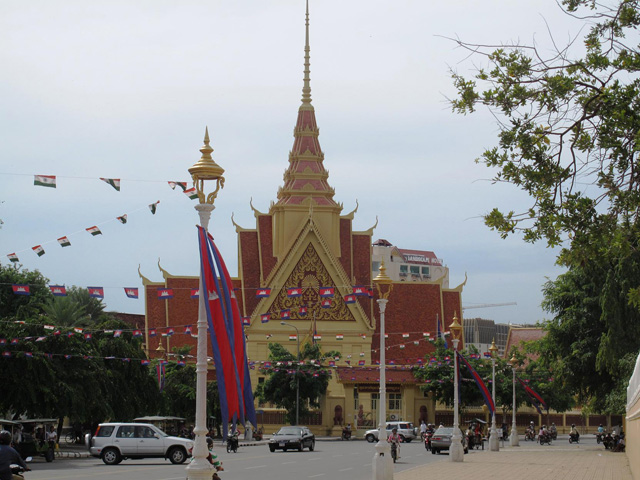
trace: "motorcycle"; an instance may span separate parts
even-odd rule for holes
[[[569,437],[569,443],[579,443],[579,433],[574,433],[576,434],[570,434]]]
[[[531,428],[527,428],[525,434],[525,441],[534,441],[535,439],[535,432]]]
[[[237,435],[232,435],[228,437],[226,447],[227,453],[237,453],[239,443]]]
[[[350,440],[352,434],[351,430],[345,429],[342,430],[341,440],[342,438],[343,442],[345,440]]]
[[[552,440],[557,440],[557,430],[553,429],[554,430],[550,430],[550,433],[549,431]]]
[[[391,455],[394,463],[396,463],[397,459],[397,443],[395,442],[391,442]]]
[[[603,442],[604,437],[604,433],[596,433],[596,438],[597,444],[599,444]]]
[[[425,445],[425,449],[429,451],[431,450],[431,439],[433,435],[433,432],[425,432],[423,436],[423,440]]]
[[[552,440],[552,437],[550,433],[546,432],[540,435],[539,436],[539,441],[540,445],[544,445],[545,443],[548,445],[550,445]]]
[[[257,441],[261,441],[263,438],[263,429],[259,427],[257,431],[253,433],[253,440]]]

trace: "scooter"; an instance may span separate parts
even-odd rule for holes
[[[343,429],[342,432],[341,438],[343,441],[346,440],[350,440],[352,434],[351,430],[345,429]]]
[[[569,437],[569,443],[579,443],[579,433],[575,433],[577,434],[570,434]]]
[[[395,442],[391,442],[391,455],[394,463],[396,463],[397,459],[397,443]]]
[[[228,437],[226,447],[227,453],[237,453],[239,441],[238,440],[238,436],[236,435],[232,435]]]
[[[433,435],[433,433],[431,432],[425,432],[424,437],[424,439],[425,449],[429,451],[431,450],[431,439]]]
[[[263,430],[260,426],[260,428],[258,428],[256,432],[253,433],[253,440],[257,441],[261,441],[263,438]]]

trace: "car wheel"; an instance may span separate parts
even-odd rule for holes
[[[105,464],[110,465],[114,465],[118,464],[123,460],[118,450],[114,448],[109,448],[104,450],[102,454],[102,459]]]
[[[287,452],[288,449],[285,447],[283,449],[284,452]]]
[[[403,443],[406,442],[406,439],[404,435],[401,434],[399,435],[400,441],[401,442]]]
[[[180,447],[174,447],[170,449],[168,456],[172,464],[180,464],[184,463],[187,457],[186,451]]]
[[[276,448],[274,445],[269,445],[269,448],[271,452],[275,452]]]
[[[365,436],[367,437],[366,438],[367,442],[372,443],[375,441],[375,438],[373,434],[369,434]]]
[[[315,445],[315,440],[314,442],[313,440],[309,446],[309,451],[314,451]]]

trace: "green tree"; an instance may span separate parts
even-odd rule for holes
[[[494,181],[511,183],[526,192],[531,198],[531,206],[522,212],[493,210],[485,216],[485,223],[505,236],[520,230],[528,242],[544,239],[553,246],[569,242],[558,260],[567,265],[583,263],[605,243],[592,241],[612,238],[622,223],[636,224],[639,219],[640,192],[638,187],[637,160],[640,120],[640,82],[636,74],[640,66],[640,57],[635,33],[640,21],[638,0],[612,0],[605,2],[590,0],[563,0],[559,3],[574,19],[580,15],[587,32],[581,45],[571,43],[546,56],[535,45],[483,46],[457,42],[486,60],[487,66],[479,70],[472,81],[454,72],[453,79],[459,96],[451,102],[455,112],[471,113],[480,105],[488,107],[499,121],[498,145],[485,151],[479,160],[497,171]]]
[[[458,95],[452,102],[453,111],[465,114],[484,106],[494,114],[499,124],[498,145],[486,150],[478,161],[497,171],[493,181],[510,183],[530,195],[530,206],[522,211],[494,209],[485,216],[485,223],[504,237],[519,231],[527,242],[545,240],[549,246],[563,246],[557,261],[570,271],[544,286],[546,310],[555,316],[545,327],[549,334],[540,343],[541,363],[551,368],[570,391],[595,411],[619,411],[625,384],[631,372],[629,366],[640,342],[640,279],[638,273],[638,240],[640,236],[640,182],[638,159],[640,133],[640,53],[637,30],[640,20],[640,2],[636,0],[561,0],[560,6],[585,29],[581,43],[577,38],[547,55],[535,45],[480,46],[458,41],[459,45],[473,52],[472,57],[482,56],[485,64],[471,80],[454,72],[453,79]]]
[[[264,402],[269,402],[287,410],[287,418],[291,425],[295,424],[296,416],[296,384],[299,379],[299,416],[303,417],[309,413],[311,408],[318,408],[320,404],[320,399],[326,392],[328,386],[330,371],[322,366],[324,359],[339,357],[339,353],[335,351],[323,353],[318,344],[306,343],[302,346],[300,354],[300,364],[298,364],[297,357],[280,344],[270,343],[268,348],[270,352],[269,359],[272,363],[271,368],[266,368],[267,378],[265,382],[258,385],[254,396]]]
[[[18,265],[0,265],[0,319],[5,321],[18,320],[20,321],[32,317],[41,313],[41,305],[53,297],[48,286],[49,280],[38,271],[30,271],[22,268]],[[25,284],[30,286],[30,295],[17,295],[13,293],[12,284]]]

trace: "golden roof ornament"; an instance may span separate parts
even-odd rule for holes
[[[213,204],[218,192],[224,185],[224,176],[223,178],[224,169],[217,164],[212,158],[211,154],[214,150],[210,145],[210,141],[208,131],[208,126],[205,130],[204,144],[200,149],[202,156],[193,166],[189,168],[189,172],[192,176],[193,184],[196,189],[200,203]],[[204,181],[215,180],[216,184],[215,190],[207,195],[204,191]]]

